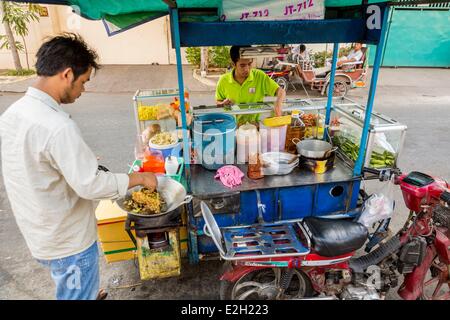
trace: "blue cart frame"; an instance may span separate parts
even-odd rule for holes
[[[355,209],[361,180],[368,136],[378,77],[384,49],[388,23],[389,7],[388,3],[380,3],[361,6],[361,17],[352,19],[299,20],[289,21],[216,22],[180,22],[179,11],[176,5],[176,1],[165,1],[169,6],[173,45],[176,51],[178,81],[181,105],[184,150],[189,150],[184,92],[183,73],[181,59],[181,47],[192,46],[212,46],[257,44],[322,43],[334,43],[332,65],[325,120],[325,131],[330,122],[333,98],[334,79],[337,64],[339,43],[359,42],[376,45],[376,52],[366,109],[358,157],[353,168],[353,177],[345,187],[349,195],[348,203],[341,217],[351,215],[348,209]],[[316,215],[326,214],[326,210],[339,212],[340,208],[333,210],[318,208],[322,196],[326,195],[321,185],[308,185],[300,189],[290,188],[261,190],[257,196],[248,192],[241,193],[240,200],[246,203],[258,201],[262,198],[275,205],[291,193],[296,198],[300,192],[302,199],[311,198],[311,204],[312,208],[309,214]],[[189,244],[189,258],[191,263],[198,262],[202,253],[207,253],[214,250],[213,244],[208,242],[202,231],[204,223],[201,217],[196,219],[190,205],[188,226]],[[250,210],[246,207],[241,210],[250,211],[242,215],[216,215],[219,226],[254,223],[258,216],[256,205],[254,210]],[[184,152],[186,167],[186,179],[189,190],[191,187],[191,168],[189,164],[189,152]],[[281,208],[270,211],[270,207],[265,218],[273,221],[276,217],[267,217],[271,213],[277,215],[280,220],[290,219],[281,215]],[[332,203],[328,206],[342,206],[341,203]],[[370,24],[369,19],[373,22],[374,27]],[[202,241],[198,236],[204,236]]]

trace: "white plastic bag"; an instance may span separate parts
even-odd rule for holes
[[[358,220],[358,222],[362,224],[368,228],[372,226],[375,222],[390,218],[392,216],[394,208],[393,191],[393,176],[386,187],[382,189],[383,191],[373,194],[365,201],[362,212]]]

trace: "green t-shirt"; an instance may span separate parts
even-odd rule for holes
[[[222,101],[226,99],[230,99],[237,104],[241,104],[258,103],[263,102],[265,96],[275,96],[279,85],[261,70],[252,68],[249,75],[242,85],[237,82],[233,77],[234,69],[230,72],[222,75],[218,82],[215,97],[217,101]],[[237,117],[237,121],[238,125],[244,124],[247,122],[259,122],[259,114],[253,115],[242,115]]]

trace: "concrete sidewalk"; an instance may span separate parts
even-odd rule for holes
[[[178,79],[176,65],[105,65],[93,76],[86,86],[86,92],[101,93],[134,93],[138,89],[178,88]],[[193,78],[193,67],[186,64],[183,68],[183,76],[186,89],[193,92],[207,92],[216,90],[213,87],[209,87]],[[18,93],[25,92],[30,85],[34,82],[36,77],[32,77],[24,80],[11,83],[8,81],[0,82],[0,92],[7,92]]]
[[[377,88],[377,96],[387,97],[394,101],[400,97],[416,103],[418,98],[425,100],[431,98],[450,99],[450,69],[434,68],[381,68]],[[86,92],[99,93],[134,93],[138,89],[177,88],[178,84],[176,65],[105,65],[94,75],[86,87]],[[193,92],[206,92],[211,93],[215,91],[215,87],[218,77],[209,77],[205,79],[194,75],[194,67],[187,65],[183,67],[184,84],[187,90]],[[0,80],[0,92],[6,92],[19,93],[24,92],[35,80],[35,76],[24,80],[12,82]],[[348,97],[366,97],[369,90],[369,84],[366,88],[351,90]],[[306,95],[299,83],[295,92],[291,91],[288,93],[302,96]],[[316,96],[317,92],[307,92],[311,95]],[[368,75],[369,81],[371,76],[371,68]]]

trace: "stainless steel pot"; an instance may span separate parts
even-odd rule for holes
[[[313,139],[309,140],[299,140],[297,137],[291,140],[296,146],[298,154],[304,157],[314,159],[320,159],[327,158],[330,154],[338,148],[333,146],[329,143],[322,140]]]
[[[158,184],[157,190],[161,196],[165,201],[167,205],[167,210],[158,214],[147,215],[135,213],[127,210],[127,209],[123,204],[123,202],[130,199],[132,192],[139,191],[143,186],[137,186],[133,188],[129,189],[125,197],[120,197],[117,201],[118,206],[125,211],[135,216],[148,218],[155,219],[174,211],[183,204],[188,203],[192,200],[192,196],[188,195],[183,185],[169,177],[165,176],[157,176]]]

